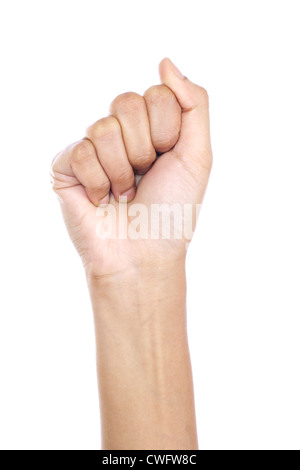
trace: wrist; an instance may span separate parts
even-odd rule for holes
[[[121,269],[99,274],[98,269],[86,269],[86,277],[91,296],[100,296],[104,299],[112,298],[113,300],[122,293],[130,299],[131,297],[130,293],[143,291],[148,294],[152,292],[151,296],[146,299],[148,303],[156,292],[160,296],[162,291],[172,293],[173,289],[180,284],[185,284],[185,254],[172,258],[165,258],[152,256],[140,262],[132,263]],[[169,290],[165,290],[167,286]]]
[[[186,307],[186,290],[185,257],[167,262],[153,259],[136,266],[131,266],[124,271],[116,272],[112,275],[97,276],[93,275],[87,275],[87,280],[94,313],[96,326],[101,332],[105,332],[104,324],[107,328],[119,332],[124,335],[130,335],[144,334],[146,330],[146,324],[150,327],[150,323],[155,323],[159,329],[169,329],[171,323],[173,328],[177,328],[185,335]]]

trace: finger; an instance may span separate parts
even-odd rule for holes
[[[134,173],[127,156],[122,136],[121,128],[117,119],[111,115],[98,121],[87,129],[87,136],[95,146],[98,158],[108,177],[111,183],[111,188],[116,200],[119,200],[119,196],[127,197],[127,201],[133,200],[135,193],[135,182]]]
[[[110,107],[111,114],[117,118],[121,126],[123,138],[128,158],[133,168],[141,173],[146,172],[149,168],[156,158],[156,153],[151,141],[150,128],[146,105],[144,98],[136,93],[130,92],[119,95],[112,103]]]
[[[151,138],[154,147],[157,152],[162,153],[169,151],[176,143],[178,139],[181,125],[181,108],[173,92],[166,85],[156,85],[147,90],[144,95],[148,113],[150,125]]]
[[[182,109],[182,120],[180,136],[175,149],[180,157],[189,159],[191,163],[195,161],[203,166],[210,167],[212,158],[210,139],[209,112],[209,107],[208,96],[206,90],[190,81],[188,78],[184,77],[174,64],[167,57],[160,62],[159,70],[162,83],[169,87],[175,95]]]
[[[87,140],[81,140],[71,145],[58,155],[53,164],[52,171],[55,179],[56,189],[61,190],[80,184],[84,187],[88,197],[92,203],[96,206],[100,204],[108,203],[109,199],[110,184],[109,180],[100,164],[96,154],[95,148],[91,142]]]

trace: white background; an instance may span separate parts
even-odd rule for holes
[[[116,95],[125,91],[142,92],[151,85],[159,82],[157,66],[162,57],[169,56],[189,78],[207,88],[210,96],[214,167],[199,225],[188,257],[190,345],[193,363],[200,449],[300,449],[300,344],[299,253],[300,151],[300,89],[299,52],[300,38],[298,1],[232,1],[200,0],[118,1],[23,1],[3,0],[0,5],[1,86],[0,91],[1,135],[1,233],[0,400],[0,449],[96,449],[100,447],[100,434],[92,315],[81,263],[65,231],[56,199],[50,188],[49,168],[52,159],[59,150],[82,137],[87,126],[108,113],[108,106]]]

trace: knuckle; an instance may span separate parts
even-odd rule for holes
[[[132,114],[136,113],[140,111],[144,105],[144,98],[140,95],[134,92],[128,92],[117,96],[113,101],[110,106],[110,111],[113,114]]]
[[[127,168],[122,168],[124,169],[119,169],[118,173],[115,175],[114,182],[117,186],[122,187],[126,187],[127,189],[134,184],[134,176],[132,170]]]
[[[167,104],[171,103],[176,102],[176,98],[172,91],[166,86],[164,85],[155,85],[146,90],[144,96],[147,103],[147,104],[159,106],[163,107]]]
[[[87,140],[82,140],[74,144],[72,151],[72,160],[77,163],[81,163],[84,162],[92,157],[94,153],[94,149],[92,143]]]
[[[171,149],[175,145],[178,140],[179,136],[179,130],[177,129],[172,130],[172,129],[165,133],[159,132],[155,137],[155,145],[159,151],[167,151]]]
[[[101,172],[97,172],[93,171],[89,175],[87,186],[89,190],[98,191],[99,191],[104,194],[108,193],[110,189],[110,182],[108,178],[105,173]]]
[[[112,116],[108,116],[99,120],[87,129],[87,135],[91,137],[92,140],[106,139],[109,140],[115,137],[116,134],[119,130],[119,124],[116,118]]]
[[[100,189],[101,191],[101,193],[106,194],[110,191],[110,183],[108,179],[107,178],[100,181],[100,184],[95,185],[94,189]]]
[[[142,154],[134,157],[133,159],[132,157],[132,162],[135,167],[139,169],[145,168],[149,166],[149,165],[153,163],[156,157],[156,153],[151,151]]]

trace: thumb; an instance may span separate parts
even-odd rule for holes
[[[179,139],[174,149],[180,158],[187,160],[190,165],[197,164],[210,169],[212,161],[212,156],[210,139],[209,108],[208,96],[206,90],[190,81],[187,77],[183,76],[176,66],[168,58],[164,58],[159,65],[159,70],[161,82],[170,88],[175,95],[182,109],[182,121],[180,135]]]

